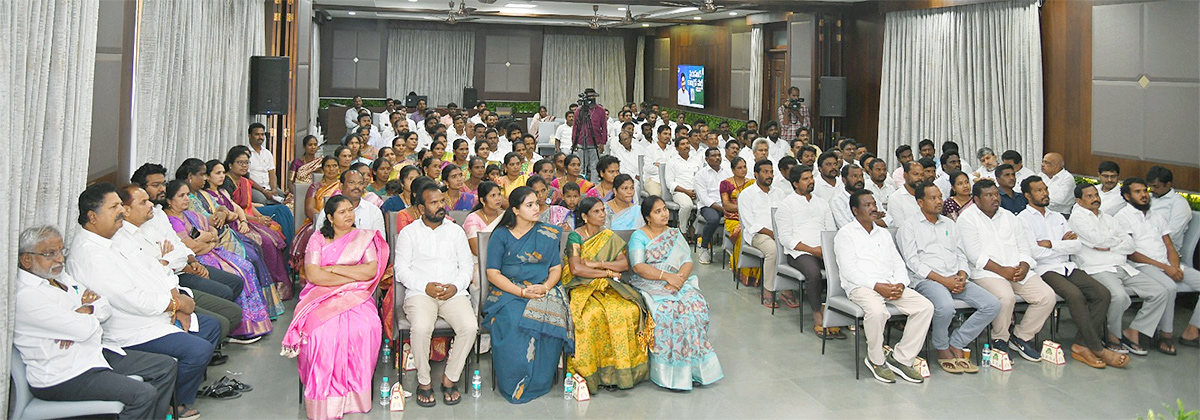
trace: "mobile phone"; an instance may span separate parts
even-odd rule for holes
[[[189,233],[189,237],[192,239],[196,239],[200,236],[200,232],[197,228],[193,227]]]

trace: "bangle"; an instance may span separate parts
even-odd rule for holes
[[[664,276],[665,272],[664,270],[660,270],[660,275],[658,276],[658,280],[662,280],[663,276]]]
[[[521,292],[520,294],[521,298],[526,298],[526,290],[525,288],[521,288]]]

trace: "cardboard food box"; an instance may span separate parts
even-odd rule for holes
[[[390,398],[390,404],[389,411],[403,411],[405,406],[405,397],[403,388],[401,383],[397,382],[392,386]]]
[[[990,356],[990,366],[1002,371],[1012,371],[1012,366],[1011,360],[1007,352],[996,349],[992,349]]]
[[[1050,340],[1045,340],[1042,347],[1041,358],[1044,361],[1059,365],[1062,365],[1066,363],[1064,352],[1059,344]]]

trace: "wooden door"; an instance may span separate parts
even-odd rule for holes
[[[764,85],[763,99],[764,101],[763,115],[761,116],[760,127],[767,121],[773,120],[777,118],[777,110],[786,95],[789,81],[788,79],[786,53],[782,52],[769,52],[766,57],[767,61],[766,66],[766,79]]]

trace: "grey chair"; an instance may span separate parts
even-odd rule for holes
[[[1180,259],[1183,263],[1195,268],[1196,264],[1196,252],[1198,244],[1200,241],[1200,212],[1192,211],[1190,221],[1185,232],[1183,242],[1180,246]],[[1181,282],[1180,286],[1184,286]]]
[[[682,226],[678,226],[679,214],[680,206],[673,201],[673,195],[671,191],[669,191],[665,180],[665,168],[660,168],[659,173],[659,181],[662,191],[661,196],[670,214],[670,220],[674,220],[678,228],[682,231],[686,227]]]
[[[389,254],[389,264],[394,263],[394,247],[395,238],[398,232],[396,224],[396,217],[399,212],[384,212],[385,235],[385,239],[393,251]]]
[[[636,170],[639,179],[637,183],[638,187],[638,194],[639,201],[649,196],[649,193],[645,189],[645,184],[646,178],[644,168],[645,155],[639,155],[637,163],[637,170]]]
[[[295,200],[293,204],[293,214],[296,233],[298,233],[303,226],[303,222],[307,219],[307,215],[305,213],[305,199],[309,190],[311,187],[311,183],[294,183],[294,194]]]
[[[118,401],[48,401],[39,399],[33,396],[27,379],[26,366],[16,347],[11,347],[10,374],[12,381],[12,397],[9,418],[14,419],[28,419],[32,420],[80,417],[92,418],[102,416],[109,416],[116,417],[124,408],[124,404]],[[136,379],[142,379],[134,376],[130,376]]]
[[[484,321],[483,312],[485,305],[484,299],[490,295],[490,282],[487,278],[486,273],[488,248],[491,232],[478,232],[478,261],[479,293],[471,296],[476,303],[476,307],[478,327],[478,334],[476,339],[475,354],[477,367],[480,362],[482,337],[486,333],[490,333],[490,330]],[[496,390],[496,383],[494,365],[491,366],[492,389]]]
[[[393,347],[400,348],[405,339],[410,339],[412,325],[403,309],[407,289],[396,279],[393,284],[395,291],[393,306],[394,332],[392,339]],[[455,330],[440,316],[435,322],[432,337],[456,337]],[[468,291],[473,305],[478,305],[477,291],[474,285],[470,285]],[[403,382],[405,369],[401,366],[397,370],[398,384]],[[395,355],[402,354],[394,351]],[[477,347],[473,347],[473,353]]]
[[[822,327],[826,328],[835,327],[855,326],[857,331],[863,331],[862,321],[865,316],[865,311],[850,299],[840,283],[839,269],[837,265],[834,244],[834,239],[837,233],[836,231],[824,231],[822,235],[822,248],[823,260],[826,268],[827,290],[827,296]],[[859,379],[859,371],[861,356],[860,344],[865,338],[863,334],[853,334],[855,349],[854,357],[855,379]],[[888,303],[887,308],[892,317],[904,315],[892,305]],[[825,354],[825,345],[829,338],[822,338],[822,354]]]
[[[784,290],[797,290],[800,295],[800,299],[799,313],[803,315],[804,289],[803,284],[806,279],[804,275],[800,272],[786,263],[787,259],[787,255],[779,238],[777,223],[775,217],[776,209],[771,209],[771,217],[772,231],[776,233],[774,240],[776,247],[776,273],[773,289],[766,289],[764,281],[764,289],[770,292],[772,303],[775,303],[777,291]],[[803,316],[801,317],[801,331],[803,334]],[[771,311],[772,316],[775,311],[774,304]]]
[[[470,211],[466,211],[454,210],[456,211],[451,211],[446,214],[451,218],[455,223],[461,227],[465,221],[465,219],[470,213]]]

